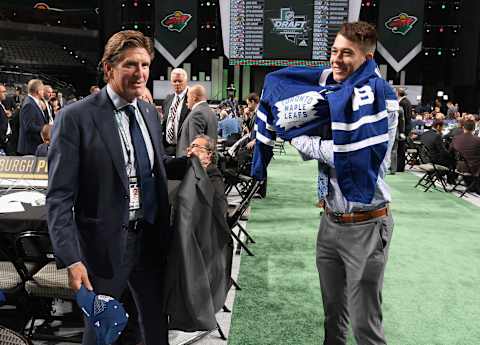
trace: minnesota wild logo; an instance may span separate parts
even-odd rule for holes
[[[168,30],[180,32],[185,28],[192,17],[192,15],[183,12],[179,10],[178,10],[173,13],[165,17],[161,22],[162,26],[166,27]]]
[[[387,20],[385,23],[385,27],[389,30],[396,34],[406,35],[413,27],[413,26],[418,20],[418,18],[414,16],[410,16],[405,13],[400,13],[400,14]]]

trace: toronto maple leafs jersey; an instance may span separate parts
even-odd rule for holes
[[[399,110],[396,96],[391,87],[380,77],[376,64],[373,60],[368,60],[346,80],[339,85],[331,79],[331,69],[321,68],[290,67],[273,72],[266,77],[259,107],[257,111],[256,142],[252,164],[252,176],[261,180],[266,178],[266,168],[272,156],[272,151],[277,135],[285,141],[301,135],[317,135],[325,138],[325,127],[331,129],[334,145],[334,161],[340,187],[347,200],[368,203],[373,196],[380,165],[384,158],[388,144],[388,130],[387,111]],[[332,83],[327,83],[329,77]]]

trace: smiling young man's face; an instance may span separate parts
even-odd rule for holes
[[[365,52],[359,44],[348,39],[342,35],[338,33],[331,49],[331,56],[330,61],[333,72],[333,77],[335,81],[342,82],[348,78],[352,74],[368,59],[373,58],[373,52]]]

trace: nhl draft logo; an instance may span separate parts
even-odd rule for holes
[[[185,28],[192,17],[192,15],[183,12],[179,10],[178,10],[173,13],[165,17],[161,22],[162,26],[166,27],[169,31],[175,31],[180,32]]]
[[[294,96],[275,103],[275,106],[278,110],[278,118],[276,125],[285,129],[286,130],[300,126],[315,119],[317,111],[315,106],[321,101],[325,99],[321,93],[313,91],[310,91],[305,93]]]
[[[309,29],[307,25],[308,23],[307,16],[303,16],[295,15],[294,9],[288,8],[280,8],[280,18],[270,18],[273,24],[273,28],[272,32],[276,34],[284,36],[288,40],[296,45],[306,47],[308,44],[308,33]]]
[[[414,16],[410,16],[405,13],[400,13],[400,14],[387,20],[385,23],[385,27],[393,33],[396,34],[406,35],[413,27],[413,26],[418,20],[418,18]]]

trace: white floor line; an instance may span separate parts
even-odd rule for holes
[[[464,200],[478,207],[480,207],[480,195],[479,195],[475,193],[467,193],[461,198]],[[422,177],[424,173],[420,170],[417,170],[412,168],[412,170],[405,170],[405,172],[409,172],[414,175],[418,177]],[[439,189],[442,189],[441,183],[437,182],[436,185]],[[452,192],[452,194],[457,195],[455,196],[459,197],[461,193],[454,191],[456,192]],[[417,190],[421,191],[421,188]]]

